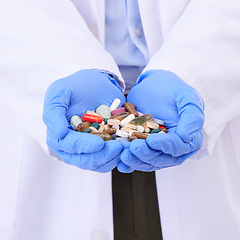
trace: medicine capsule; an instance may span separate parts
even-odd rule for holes
[[[90,126],[89,129],[91,129],[91,133],[98,132],[98,130],[94,127]]]
[[[147,127],[151,128],[152,129],[158,129],[159,127],[159,125],[157,123],[151,122],[150,121],[146,123]]]
[[[115,130],[119,130],[119,125],[117,124],[113,124],[112,127],[115,128],[117,129]]]
[[[111,111],[115,110],[116,109],[117,109],[121,102],[121,100],[117,98],[113,101],[113,102],[110,107]]]
[[[100,128],[100,124],[97,122],[95,122],[90,126],[93,127],[98,130]]]
[[[134,118],[135,120],[135,118],[134,114],[131,114],[129,115],[121,121],[120,125],[123,126],[126,124],[130,123]]]
[[[136,106],[132,104],[131,104],[134,109],[136,109]],[[125,104],[124,102],[122,106],[125,107],[126,102]]]
[[[115,124],[120,125],[120,120],[116,119],[108,119],[107,124],[110,125],[114,125]]]
[[[118,108],[112,111],[111,114],[111,115],[115,115],[121,113],[126,112],[126,108],[124,107],[120,108]]]
[[[108,134],[111,135],[115,134],[117,130],[115,130],[117,129],[113,127],[111,128],[110,128],[103,132]]]
[[[116,132],[117,136],[124,138],[128,138],[129,134],[126,132],[121,130],[117,130]]]
[[[154,122],[160,125],[164,125],[164,121],[159,119],[153,118],[153,122]]]
[[[145,139],[145,141],[148,136],[149,135],[145,133],[133,132],[131,136],[134,136],[138,138],[139,139]]]
[[[133,130],[132,130],[129,132],[129,136],[132,136],[132,133],[137,131]]]
[[[135,136],[129,136],[129,140],[132,141],[135,139],[139,139]]]
[[[149,127],[145,125],[144,128],[144,132],[146,133],[150,133],[150,131],[151,131]]]
[[[102,133],[96,132],[90,134],[96,135],[100,137],[105,141],[108,141],[112,139],[111,135],[108,134],[103,132]]]
[[[103,121],[100,125],[100,126],[98,130],[99,132],[103,132],[105,129],[104,125],[105,126],[103,123],[102,125]]]
[[[136,129],[138,132],[143,133],[144,131],[144,127],[140,125],[137,125],[137,129]]]
[[[90,129],[90,127],[86,129],[82,132],[85,133],[89,133],[93,131]]]
[[[136,130],[137,128],[137,126],[132,124],[125,124],[124,127],[131,128],[132,130]]]
[[[129,123],[131,124],[138,125],[142,125],[149,121],[152,121],[152,115],[150,114],[146,114],[144,115],[143,115],[134,119]]]
[[[108,118],[104,118],[103,121],[104,124],[108,124],[107,123]]]
[[[105,131],[110,128],[110,126],[106,124],[105,126],[104,124],[104,131]]]
[[[159,129],[155,129],[150,132],[151,134],[161,132],[161,129],[157,128]]]
[[[85,113],[82,117],[82,120],[85,122],[89,122],[93,123],[96,122],[101,123],[103,120],[103,118],[99,116],[92,115],[86,114]]]
[[[138,117],[138,114],[135,109],[131,103],[125,103],[124,107],[125,107],[130,114],[134,114],[135,117]]]
[[[117,119],[121,121],[126,117],[131,114],[128,112],[124,112],[122,113],[116,114],[110,117],[109,119]]]
[[[127,132],[128,133],[134,129],[129,128],[124,126],[124,127],[121,128],[121,130]]]
[[[160,130],[164,132],[167,133],[167,129],[163,126],[159,126],[159,129],[162,129]]]
[[[82,120],[81,117],[80,117],[76,115],[75,115],[71,117],[70,123],[72,127],[73,127],[76,131],[78,126],[81,122],[82,124]]]
[[[91,122],[83,122],[79,124],[77,128],[77,131],[82,132],[88,128],[89,128],[91,124],[89,123]]]
[[[114,140],[119,141],[128,141],[130,139],[123,137],[117,137],[115,138],[114,139]]]
[[[85,114],[93,115],[96,116],[100,116],[100,115],[93,111],[87,110]]]

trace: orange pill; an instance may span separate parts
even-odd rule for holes
[[[82,117],[82,120],[85,122],[89,122],[93,123],[96,122],[100,123],[104,120],[103,119],[102,117],[88,114],[84,114]]]

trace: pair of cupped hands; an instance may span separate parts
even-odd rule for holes
[[[47,144],[65,163],[76,166],[82,169],[105,173],[110,171],[117,167],[120,172],[129,173],[135,170],[147,172],[178,165],[198,151],[201,147],[203,139],[202,134],[202,129],[204,121],[204,103],[202,98],[198,92],[173,73],[166,71],[157,70],[144,72],[139,78],[138,81],[132,88],[126,98],[117,82],[112,77],[110,74],[94,70],[80,70],[74,74],[62,79],[57,80],[50,85],[46,93],[44,102],[43,119],[47,127]],[[77,132],[71,129],[69,123],[72,116],[77,115],[81,116],[88,110],[94,110],[99,106],[103,104],[109,106],[118,97],[121,101],[121,105],[125,102],[129,102],[135,105],[137,110],[145,114],[150,114],[155,118],[165,121],[165,126],[168,130],[168,134],[152,134],[148,136],[146,140],[138,139],[128,142],[112,140],[104,142],[100,137],[87,133]]]

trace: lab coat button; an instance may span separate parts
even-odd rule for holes
[[[136,27],[134,30],[134,32],[137,37],[141,37],[143,35],[143,31],[142,31],[141,27]]]
[[[91,240],[108,240],[107,234],[103,231],[99,230],[96,230],[92,232],[91,236]]]

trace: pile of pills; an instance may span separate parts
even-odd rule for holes
[[[164,122],[161,120],[153,118],[151,114],[144,114],[137,112],[135,106],[130,103],[124,103],[122,107],[118,108],[120,104],[120,99],[115,99],[110,107],[106,105],[101,105],[94,111],[89,110],[81,117],[76,115],[72,116],[70,123],[71,125],[76,131],[94,134],[100,136],[104,141],[113,140],[124,141],[129,140],[131,141],[135,139],[146,139],[149,134],[158,133],[165,133],[168,131],[164,126]]]

